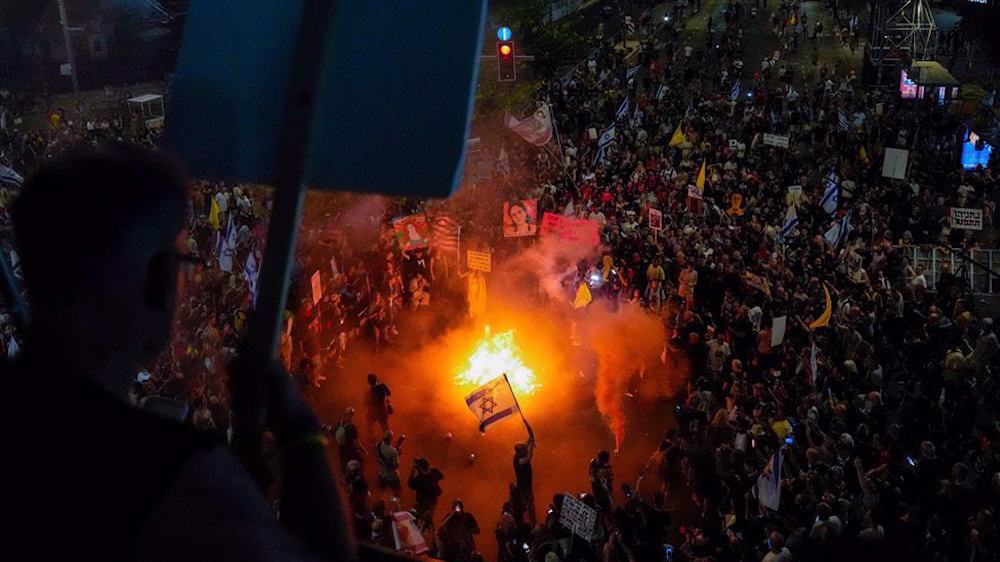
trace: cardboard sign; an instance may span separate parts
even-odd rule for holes
[[[908,163],[909,150],[894,148],[886,148],[882,171],[882,176],[894,179],[906,179]]]
[[[401,249],[408,250],[428,247],[430,236],[430,228],[425,215],[421,214],[415,214],[405,217],[397,218],[392,221],[397,240]]]
[[[323,294],[320,271],[318,270],[311,276],[311,284],[312,300],[315,307],[322,299]]]
[[[763,136],[763,145],[772,146],[782,148],[788,148],[789,144],[789,136],[785,135],[779,135],[764,133]]]
[[[662,212],[656,209],[650,208],[649,211],[649,216],[648,220],[649,224],[649,228],[656,231],[661,231],[663,227],[663,217]]]
[[[487,272],[491,272],[491,253],[471,250],[467,250],[467,267],[472,270]]]
[[[599,224],[595,221],[574,219],[551,213],[544,213],[541,231],[542,236],[554,236],[564,241],[576,244],[595,246],[600,246]]]
[[[786,197],[786,201],[790,204],[797,206],[801,204],[803,196],[803,190],[801,185],[790,185],[787,189],[788,196]]]
[[[950,216],[951,220],[950,224],[951,228],[965,230],[983,230],[983,210],[970,208],[953,208],[950,209]]]
[[[503,231],[505,237],[519,237],[534,236],[537,232],[537,200],[513,200],[503,202]]]
[[[293,155],[304,168],[304,183],[309,187],[415,196],[447,197],[458,184],[475,92],[486,9],[484,0],[429,0],[417,3],[386,0],[340,0],[328,17],[321,10],[330,4],[291,0],[259,2],[229,2],[194,0],[188,9],[176,73],[171,86],[165,143],[198,178],[279,184],[283,171],[279,153],[287,139],[281,138],[287,126],[307,137],[301,154]],[[299,127],[288,107],[301,107],[306,99],[312,102],[311,116]],[[315,87],[301,92],[293,84],[297,67],[304,77],[315,75]],[[313,41],[302,41],[319,52],[298,61],[299,34],[309,34]],[[301,22],[320,24],[327,18],[325,29],[312,30]],[[378,165],[372,165],[370,154],[380,154]]]
[[[597,511],[587,505],[569,493],[564,493],[559,521],[561,525],[568,529],[581,538],[587,541],[591,541],[596,527]]]

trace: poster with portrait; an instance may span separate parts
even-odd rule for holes
[[[503,202],[503,228],[504,236],[508,238],[515,237],[519,237],[534,236],[537,232],[538,227],[537,214],[537,200],[511,200]]]
[[[430,236],[430,228],[425,214],[414,214],[405,217],[397,218],[392,221],[394,232],[400,247],[403,250],[410,250],[428,247]]]
[[[650,229],[658,232],[663,229],[663,217],[662,212],[658,210],[653,208],[649,208],[649,212],[648,221]]]

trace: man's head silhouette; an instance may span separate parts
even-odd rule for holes
[[[185,182],[177,167],[166,157],[134,145],[113,144],[99,148],[76,148],[47,162],[26,184],[14,207],[13,219],[32,313],[25,360],[66,369],[90,378],[117,396],[124,396],[139,367],[153,358],[168,342],[173,316],[179,259],[178,238],[182,227],[185,202]]]

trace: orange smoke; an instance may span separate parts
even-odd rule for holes
[[[664,362],[661,358],[667,333],[658,318],[651,316],[636,307],[627,306],[618,314],[611,313],[592,305],[581,318],[581,322],[590,328],[586,332],[586,340],[597,355],[598,367],[594,393],[598,409],[607,422],[615,438],[616,451],[621,449],[626,435],[626,415],[625,408],[626,392],[632,389],[639,393],[646,400],[673,394],[684,381],[684,367],[671,361]]]

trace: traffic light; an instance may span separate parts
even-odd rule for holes
[[[504,82],[516,80],[516,64],[514,46],[513,42],[509,40],[502,40],[497,42],[498,81]]]

